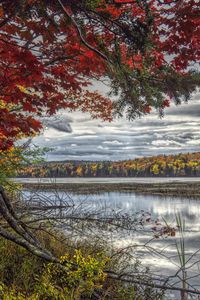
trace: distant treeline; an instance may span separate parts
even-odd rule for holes
[[[200,176],[200,152],[196,153],[192,153],[173,155],[163,155],[139,158],[133,160],[119,161],[114,162],[110,161],[98,161],[94,162],[82,161],[48,162],[37,165],[32,165],[26,168],[17,175],[20,177],[136,177],[167,176],[171,177],[176,176]]]

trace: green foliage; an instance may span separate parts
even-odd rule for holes
[[[106,276],[104,272],[105,266],[109,259],[106,257],[104,257],[102,253],[98,253],[96,258],[95,258],[90,255],[86,257],[84,257],[81,251],[76,249],[71,261],[68,253],[65,256],[61,257],[61,261],[70,271],[67,272],[67,280],[70,286],[76,286],[78,281],[78,283],[82,288],[87,287],[87,289],[92,290],[93,290],[95,286],[95,282],[98,284],[96,285],[99,289],[101,287],[101,283],[105,280]],[[73,270],[73,265],[77,266],[77,270]]]
[[[42,276],[41,284],[37,288],[38,293],[42,299],[46,299],[46,294],[49,297],[55,297],[51,299],[67,299],[64,297],[69,297],[70,294],[73,294],[77,300],[82,295],[86,295],[89,297],[91,296],[95,289],[98,289],[102,287],[102,285],[106,278],[106,274],[104,272],[104,268],[109,258],[105,257],[100,253],[94,257],[90,255],[84,256],[81,250],[76,249],[73,256],[71,258],[69,253],[68,253],[61,257],[61,265],[50,264],[49,263]]]
[[[17,173],[23,170],[29,166],[30,165],[32,165],[40,163],[43,161],[43,157],[45,153],[50,150],[47,148],[42,148],[36,147],[33,149],[31,149],[25,145],[22,147],[11,147],[9,150],[5,151],[0,151],[0,186],[3,186],[7,191],[12,193],[19,189],[20,189],[21,186],[9,180],[9,178],[16,177]]]
[[[99,7],[100,5],[101,7],[101,2],[103,1],[97,0],[87,0],[85,1],[85,5],[88,9],[92,9],[93,10]]]

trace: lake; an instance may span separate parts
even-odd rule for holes
[[[175,198],[150,195],[141,195],[131,192],[111,192],[92,194],[78,194],[65,191],[58,191],[54,193],[51,191],[44,191],[30,192],[26,191],[25,194],[29,197],[31,196],[34,201],[42,195],[43,199],[48,199],[49,203],[58,203],[56,202],[73,204],[85,211],[99,211],[104,214],[109,214],[113,211],[133,216],[139,213],[149,213],[153,219],[159,219],[162,223],[166,222],[172,226],[176,226],[175,215],[180,214],[185,223],[185,229],[184,234],[185,246],[186,264],[189,287],[192,288],[200,289],[200,228],[200,199],[191,199],[176,197]],[[132,232],[127,232],[123,231],[122,233],[113,231],[107,236],[108,241],[113,243],[115,247],[121,248],[132,246],[133,255],[141,260],[143,267],[150,267],[151,271],[155,277],[164,278],[169,275],[173,276],[180,267],[180,264],[175,243],[179,243],[179,236],[177,233],[176,237],[160,238],[154,238],[149,226],[144,230]],[[171,283],[176,282],[176,286],[180,286],[180,280],[177,276],[171,279]],[[167,299],[179,299],[172,292]]]

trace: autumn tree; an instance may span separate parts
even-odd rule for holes
[[[194,67],[199,58],[198,36],[199,30],[198,5],[195,0],[184,1],[178,0],[113,1],[109,0],[69,0],[44,1],[32,0],[2,0],[0,6],[0,74],[1,78],[0,105],[0,148],[5,149],[10,147],[21,134],[29,135],[39,131],[42,126],[39,118],[45,114],[51,115],[61,108],[89,111],[93,117],[100,117],[111,121],[113,111],[121,115],[125,109],[129,119],[149,113],[153,106],[162,114],[165,107],[170,105],[171,99],[178,103],[189,98],[191,93],[199,83],[199,77]],[[112,92],[118,99],[114,103],[96,92],[91,92],[89,86],[95,80],[107,80]]]

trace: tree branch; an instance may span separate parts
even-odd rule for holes
[[[170,286],[159,284],[154,283],[156,282],[146,282],[143,280],[135,279],[135,276],[130,274],[118,274],[114,272],[108,271],[107,270],[108,278],[119,281],[132,284],[137,284],[153,288],[155,288],[163,290],[167,290],[184,292],[192,294],[200,295],[200,291],[193,289],[182,288]]]
[[[100,51],[89,44],[84,38],[82,34],[81,30],[78,25],[74,18],[71,16],[70,15],[67,11],[61,0],[57,0],[59,3],[66,16],[71,20],[73,24],[76,29],[81,41],[82,41],[82,42],[86,47],[94,52],[99,56],[108,62],[112,63],[111,62],[105,54],[104,54]]]

